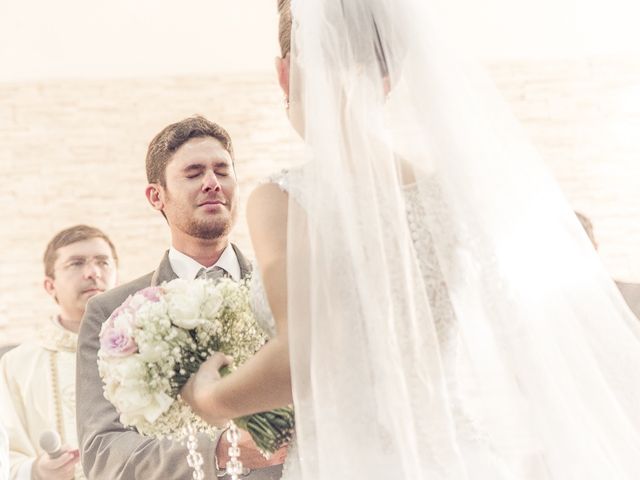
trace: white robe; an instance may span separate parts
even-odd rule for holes
[[[8,439],[6,433],[2,424],[0,422],[0,480],[9,480],[9,450]]]
[[[75,420],[75,376],[77,335],[63,328],[55,319],[38,333],[38,340],[25,343],[7,352],[0,360],[0,422],[5,428],[9,437],[10,459],[10,480],[30,480],[33,461],[43,452],[39,445],[40,435],[47,430],[57,431],[61,435],[62,445],[66,444],[73,448],[78,448]],[[79,462],[76,467],[75,479],[84,479]]]

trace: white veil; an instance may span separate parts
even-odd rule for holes
[[[291,116],[303,127],[309,158],[305,166],[290,173],[288,266],[289,330],[301,479],[562,479],[640,479],[640,329],[606,272],[555,182],[483,72],[455,57],[427,0],[293,0]],[[385,101],[385,75],[393,88]]]

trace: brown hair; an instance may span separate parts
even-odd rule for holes
[[[118,262],[118,256],[114,245],[107,235],[102,231],[97,228],[85,225],[76,225],[63,230],[56,234],[49,242],[44,253],[43,259],[46,277],[54,278],[54,265],[57,258],[57,251],[61,248],[74,243],[95,238],[102,238],[109,246],[117,266]]]
[[[291,0],[277,0],[277,5],[279,17],[279,41],[281,52],[281,57],[284,58],[290,53],[291,49],[292,18],[291,11]],[[375,57],[383,77],[389,75],[389,68],[379,28],[374,19],[372,19],[374,33],[376,37],[374,43]]]
[[[290,5],[290,0],[278,0],[279,26],[279,40],[282,58],[285,58],[290,51],[291,45],[291,35],[292,23]]]
[[[166,127],[154,137],[149,145],[146,160],[146,175],[149,183],[158,183],[162,186],[166,186],[166,167],[174,153],[184,144],[192,138],[211,137],[216,138],[234,159],[233,148],[231,138],[225,129],[201,116],[196,115],[170,125]]]

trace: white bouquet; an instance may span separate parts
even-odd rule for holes
[[[104,395],[117,408],[123,425],[134,427],[142,434],[157,437],[183,438],[189,426],[192,430],[214,434],[217,430],[199,418],[177,395],[189,378],[212,353],[221,352],[234,357],[234,365],[240,365],[253,355],[268,340],[256,322],[250,307],[247,285],[224,278],[217,282],[201,279],[190,281],[177,279],[157,287],[148,287],[129,297],[109,318],[102,326],[98,356],[99,371],[104,383]],[[263,453],[271,454],[289,441],[293,431],[293,412],[291,408],[283,408],[235,419],[236,424],[250,433]]]

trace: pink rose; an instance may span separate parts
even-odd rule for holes
[[[133,298],[131,294],[122,304],[113,311],[108,320],[112,322],[117,317],[124,314],[124,313],[128,313],[133,314],[134,310],[131,306]]]
[[[140,294],[147,300],[154,303],[160,301],[162,290],[160,287],[155,286],[151,286],[139,291],[138,294]]]
[[[131,355],[138,351],[138,346],[128,330],[129,329],[117,328],[109,324],[100,335],[100,346],[105,355],[116,357],[123,357]]]

